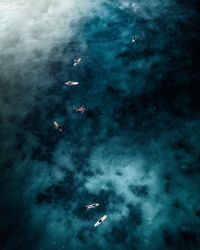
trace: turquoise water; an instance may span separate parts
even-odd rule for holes
[[[199,21],[197,11],[198,1],[132,1],[128,0],[98,1],[41,1],[37,3],[33,1],[13,0],[9,4],[3,1],[0,5],[1,39],[0,44],[0,102],[1,106],[0,121],[1,172],[0,177],[0,209],[1,213],[0,228],[0,248],[7,250],[25,250],[92,249],[107,250],[179,249],[183,250],[199,248],[200,241],[199,149],[199,81],[197,48],[199,43]],[[104,213],[108,216],[107,220],[96,229],[93,225]],[[63,125],[64,133],[60,133],[53,128],[53,120]],[[101,204],[98,208],[87,211],[84,206],[97,202]],[[81,82],[78,86],[70,87],[63,84],[69,80]],[[87,111],[83,114],[75,112],[74,108],[85,105]],[[83,62],[77,67],[73,67],[73,60],[81,56]],[[137,40],[132,43],[133,35]]]

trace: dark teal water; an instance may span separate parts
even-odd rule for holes
[[[0,63],[0,102],[1,106],[0,121],[0,168],[0,250],[73,250],[77,249],[120,250],[165,250],[170,249],[179,250],[200,249],[200,164],[199,75],[199,57],[197,51],[199,44],[199,29],[198,2],[194,0],[190,1],[129,1],[118,0],[108,1],[42,1],[38,3],[13,0],[10,4],[0,3],[1,36]],[[104,213],[108,216],[107,220],[96,229],[93,225]],[[65,133],[60,133],[52,128],[55,120],[63,125]],[[76,113],[73,108],[84,104],[87,110],[84,114]],[[84,206],[96,202],[101,203],[98,208],[87,211]],[[68,80],[80,81],[80,85],[73,87],[63,85]],[[73,67],[73,59],[82,57],[82,63],[77,67]],[[136,36],[136,43],[131,42],[132,36]]]

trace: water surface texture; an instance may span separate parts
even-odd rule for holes
[[[200,42],[199,35],[199,18],[197,10],[199,2],[194,0],[41,0],[0,0],[0,213],[0,250],[7,250],[147,250],[191,250],[200,249],[200,117],[199,57],[197,51]],[[95,229],[93,225],[104,213],[108,216],[107,220]],[[53,120],[63,124],[64,133],[60,133],[53,128]],[[87,211],[84,205],[99,202],[99,207]],[[69,80],[81,82],[78,86],[70,87],[63,84]],[[88,109],[84,114],[75,112],[75,108],[83,105]],[[73,67],[73,60],[81,56],[83,62],[77,67]],[[132,36],[136,36],[136,41],[132,44]]]

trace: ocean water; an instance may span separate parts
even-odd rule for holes
[[[200,119],[199,57],[197,51],[199,44],[199,18],[197,10],[200,4],[195,0],[146,0],[142,1],[134,0],[42,0],[38,1],[28,0],[0,0],[0,212],[0,250],[108,250],[168,250],[191,250],[200,248]],[[106,222],[94,229],[94,224],[104,213],[108,216]],[[53,120],[63,125],[64,132],[60,133],[53,128]],[[98,208],[87,211],[85,206],[97,202],[101,204]],[[78,86],[70,87],[63,84],[69,80],[81,82]],[[82,105],[86,106],[86,112],[82,114],[75,112],[75,108]],[[77,67],[73,67],[73,60],[81,56],[83,62]],[[132,36],[136,36],[136,41],[132,44]]]

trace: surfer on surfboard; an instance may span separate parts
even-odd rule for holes
[[[96,227],[100,225],[100,224],[106,220],[107,216],[108,215],[105,215],[99,219],[94,225],[94,227]]]
[[[72,86],[79,85],[79,82],[70,81],[66,81],[68,82],[65,82],[65,86],[66,85]]]
[[[87,210],[93,208],[95,208],[100,205],[97,203],[93,203],[95,204],[91,204],[86,206]]]
[[[54,122],[54,128],[59,131],[62,132],[64,131],[62,125],[61,125],[55,121]]]
[[[81,62],[81,58],[77,58],[79,59],[75,59],[74,62],[73,66],[78,66]]]
[[[75,111],[80,113],[84,113],[86,110],[87,109],[83,106],[81,106],[77,108],[76,107]]]

